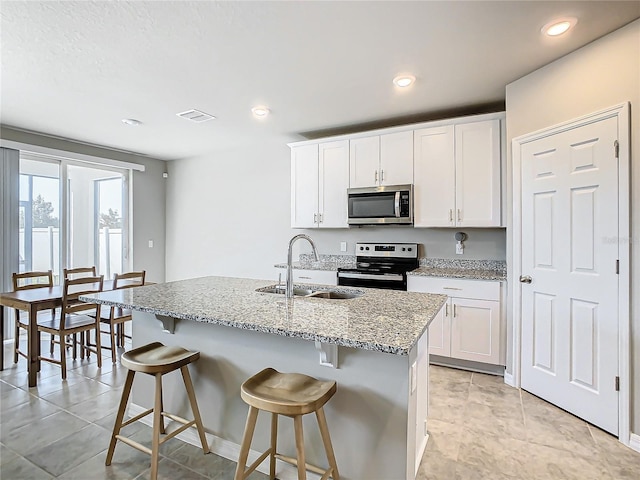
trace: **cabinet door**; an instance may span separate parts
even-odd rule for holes
[[[315,284],[337,286],[337,271],[314,270],[294,269],[293,272],[293,281],[296,283]]]
[[[319,144],[319,214],[318,219],[320,228],[348,228],[348,208],[347,191],[349,179],[349,140],[332,142]]]
[[[500,160],[501,156],[500,133],[500,120],[494,120],[457,125],[455,129],[456,207],[456,221],[458,226],[482,227],[487,226],[500,226],[501,222],[500,208],[501,194],[501,183]]]
[[[429,354],[433,354],[448,357],[451,355],[450,340],[450,324],[451,300],[448,300],[434,319],[428,327],[429,341]]]
[[[318,144],[293,147],[291,150],[291,224],[292,228],[317,228],[318,199]]]
[[[476,300],[457,298],[452,298],[451,331],[451,357],[456,358],[493,364],[500,364],[500,303],[494,301]]]
[[[441,227],[454,226],[455,188],[454,125],[418,130],[414,132],[414,227]]]
[[[380,135],[380,166],[379,179],[381,185],[392,185],[413,184],[413,131],[408,131],[390,134]]]
[[[380,177],[379,174],[380,152],[380,136],[373,136],[349,140],[349,186],[353,188],[358,187],[369,187],[378,186]]]

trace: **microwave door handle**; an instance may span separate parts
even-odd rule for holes
[[[396,191],[395,194],[395,217],[400,218],[400,191]]]

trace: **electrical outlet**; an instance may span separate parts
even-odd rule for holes
[[[347,250],[347,242],[343,242],[345,241],[341,242],[340,243],[340,251],[342,252],[346,252]]]
[[[464,247],[462,243],[460,242],[459,241],[456,245],[456,254],[461,255],[464,253]]]
[[[153,248],[154,246],[154,242],[153,240],[149,240],[148,243],[148,248]]]

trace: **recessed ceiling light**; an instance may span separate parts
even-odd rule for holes
[[[254,116],[259,117],[263,117],[267,116],[270,112],[269,108],[265,106],[256,106],[251,109],[251,110]]]
[[[550,22],[543,26],[541,30],[543,34],[550,36],[557,36],[561,35],[566,32],[571,28],[576,25],[577,21],[576,17],[568,17],[554,20]]]
[[[396,76],[393,80],[393,83],[397,86],[401,88],[403,88],[407,87],[411,85],[415,82],[415,76],[411,75],[398,75],[400,76]]]
[[[122,122],[128,125],[133,126],[137,126],[141,124],[142,122],[138,120],[130,118],[124,118],[126,119],[122,119]]]

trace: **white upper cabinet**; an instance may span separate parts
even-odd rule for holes
[[[380,136],[376,136],[360,138],[350,140],[349,165],[350,173],[349,182],[349,186],[353,188],[358,187],[362,187],[379,186],[380,146]]]
[[[444,227],[454,226],[455,190],[455,159],[454,152],[455,138],[453,125],[422,129],[414,132],[414,226]]]
[[[312,145],[297,146],[291,148],[291,228],[317,228],[318,200],[318,153],[319,147],[317,143]]]
[[[291,228],[348,228],[347,188],[375,187],[412,184],[414,193],[414,227],[502,227],[502,186],[504,113],[496,113],[471,117],[443,120],[376,131],[376,135],[357,134],[316,141],[308,141],[291,144]]]
[[[448,226],[485,227],[501,225],[501,162],[500,119],[493,119],[484,121],[442,126],[418,130],[414,132],[414,160],[415,180],[414,191],[415,227],[444,227]]]
[[[319,144],[319,184],[318,188],[319,196],[318,224],[319,228],[348,228],[348,208],[347,191],[349,184],[349,144],[347,140]]]
[[[350,171],[349,186],[353,188],[358,187],[372,187],[388,185],[413,184],[413,132],[408,130],[403,132],[393,133],[360,138],[350,140]]]
[[[455,130],[456,186],[456,225],[461,226],[501,226],[501,221],[500,203],[501,201],[501,168],[500,120],[496,119],[487,121],[456,125]]]
[[[291,151],[291,228],[347,228],[347,193],[349,173],[349,149],[348,140],[298,146],[292,146]]]
[[[395,185],[412,184],[414,181],[413,138],[413,131],[402,132],[380,135],[380,185]]]

